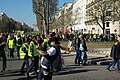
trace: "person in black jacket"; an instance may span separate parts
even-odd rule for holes
[[[75,47],[76,54],[74,62],[75,64],[79,64],[80,56],[80,49],[79,51],[80,43],[80,38],[76,37],[74,40],[72,45]]]
[[[113,69],[116,64],[118,65],[119,60],[116,56],[116,52],[118,41],[116,38],[114,41],[114,44],[111,49],[110,58],[111,56],[113,58],[112,62],[108,65],[107,69],[110,71],[111,71],[112,67]]]
[[[4,48],[5,48],[5,42],[4,38],[3,33],[0,33],[0,58],[4,59],[3,60],[3,65],[2,63],[3,68],[4,69],[0,70],[0,72],[2,72],[6,70],[7,70],[6,65],[6,56]]]
[[[118,43],[116,49],[116,58],[118,59],[117,66],[118,72],[120,69],[119,63],[120,55],[120,35],[118,35],[118,39],[117,37]]]

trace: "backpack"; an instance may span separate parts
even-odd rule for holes
[[[20,38],[17,40],[17,44],[21,45],[22,44],[22,40]]]

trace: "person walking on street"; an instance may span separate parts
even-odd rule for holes
[[[45,80],[52,80],[53,71],[53,67],[52,64],[57,57],[57,49],[54,47],[56,46],[55,42],[55,38],[50,38],[49,43],[50,41],[50,47],[46,53],[45,52],[41,59],[41,68],[39,72],[38,79],[38,80],[42,80],[42,78]]]
[[[26,72],[24,70],[25,64],[27,69],[29,65],[29,59],[28,61],[29,57],[32,57],[31,53],[28,53],[29,49],[29,46],[27,40],[24,40],[24,42],[22,46],[20,48],[20,52],[19,50],[20,54],[20,59],[24,59],[23,63],[21,67],[21,73],[22,73]]]
[[[113,62],[113,66],[115,62],[117,65],[117,70],[120,71],[120,65],[119,67],[120,63],[119,65],[120,53],[120,36],[119,34],[117,38],[118,42],[115,48],[115,54],[114,52],[115,60]],[[109,65],[107,69],[110,71],[112,69],[110,69],[112,64],[110,65]]]
[[[2,65],[3,69],[1,70],[0,71],[1,72],[7,70],[6,65],[6,56],[4,48],[5,50],[5,42],[4,37],[2,32],[0,35],[0,58],[4,59],[3,60],[3,64]]]
[[[39,58],[37,49],[36,44],[37,46],[35,35],[34,37],[33,35],[32,40],[30,43],[30,51],[32,55],[32,62],[30,66],[28,68],[25,74],[28,76],[26,77],[29,77],[29,73],[32,69],[34,66],[34,70],[35,72],[33,73],[37,74],[38,66]]]
[[[8,41],[8,47],[10,51],[10,58],[14,58],[13,52],[14,52],[15,45],[15,41],[13,36],[14,35],[10,34],[10,39]]]
[[[84,35],[79,35],[80,41],[80,48],[79,46],[80,53],[80,57],[82,58],[79,59],[79,63],[82,63],[82,65],[86,65],[87,59],[87,54],[86,53],[87,49],[86,42],[83,36]]]
[[[118,42],[118,40],[116,38],[114,41],[114,45],[112,46],[111,51],[110,57],[114,58],[113,59],[112,61],[108,66],[107,68],[110,72],[111,70],[111,69],[115,67],[116,63],[118,65],[119,60],[120,59],[116,58],[116,49]]]
[[[120,71],[119,61],[120,57],[120,36],[119,34],[117,38],[118,42],[116,48],[116,58],[118,62],[117,63],[117,70]]]
[[[79,51],[80,43],[80,38],[78,37],[76,37],[73,42],[73,46],[75,47],[76,54],[74,62],[75,64],[79,64],[80,56],[80,49]]]

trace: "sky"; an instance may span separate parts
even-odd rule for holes
[[[19,21],[20,22],[24,22],[30,26],[32,26],[32,24],[36,23],[36,18],[34,12],[33,14],[32,5],[32,0],[0,0],[0,10],[1,10],[9,17],[14,19],[15,20]],[[61,7],[64,3],[68,2],[72,2],[74,0],[59,0],[59,4],[58,7]]]

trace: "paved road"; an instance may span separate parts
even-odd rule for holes
[[[79,66],[74,64],[74,60],[75,54],[71,53],[73,54],[63,54],[64,59],[65,61],[65,65],[60,72],[56,73],[54,73],[53,80],[120,80],[120,74],[119,72],[114,70],[115,71],[110,71],[106,70],[107,65],[106,64],[102,65],[91,64],[87,66]],[[37,79],[33,77],[28,79],[27,79],[25,75],[21,75],[19,71],[21,70],[19,70],[22,63],[22,60],[19,60],[15,58],[13,59],[9,59],[7,62],[8,66],[7,64],[9,70],[3,73],[4,74],[0,73],[0,80],[35,80]],[[95,60],[97,60],[97,62],[112,60],[110,58],[106,57],[103,56],[105,55],[94,55],[88,54],[88,58],[89,62]],[[1,70],[2,61],[0,61],[0,68]]]

